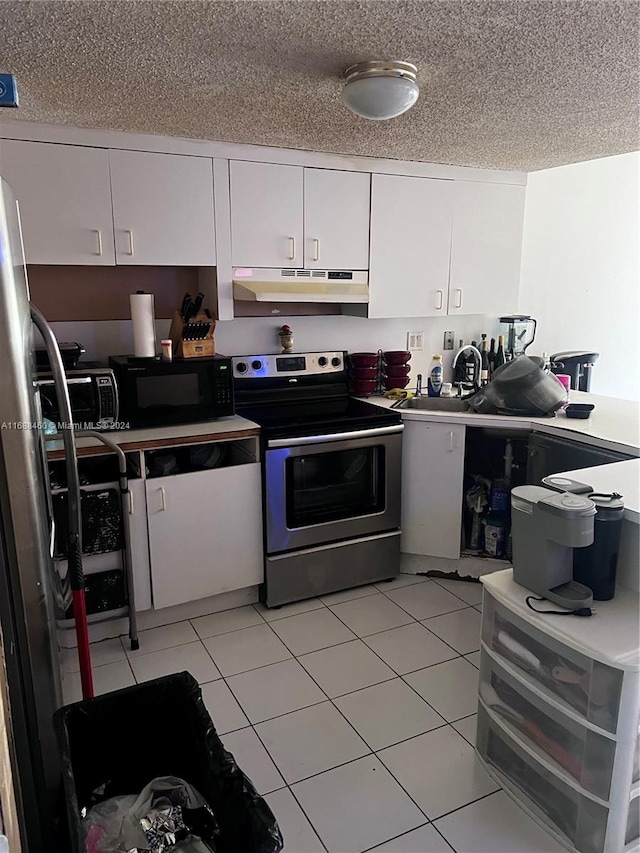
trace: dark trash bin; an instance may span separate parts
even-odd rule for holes
[[[85,847],[81,818],[82,808],[89,810],[96,802],[124,794],[138,794],[153,778],[170,775],[183,779],[196,788],[212,808],[222,831],[216,842],[219,853],[279,853],[283,847],[283,839],[273,814],[266,803],[223,746],[203,702],[198,684],[188,672],[182,672],[60,708],[53,717],[62,757],[64,787],[72,853],[84,853]]]

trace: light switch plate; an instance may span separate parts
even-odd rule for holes
[[[444,333],[443,350],[454,350],[454,331],[445,331]]]
[[[424,331],[409,331],[407,334],[407,350],[412,352],[417,351],[423,351],[424,347]]]

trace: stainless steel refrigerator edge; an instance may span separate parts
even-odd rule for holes
[[[0,572],[0,640],[4,657],[6,684],[10,710],[9,735],[14,759],[12,767],[23,846],[27,851],[53,850],[53,801],[61,779],[51,718],[61,696],[53,611],[52,515],[50,508],[43,434],[38,424],[42,417],[33,378],[33,329],[17,205],[11,189],[0,178]]]

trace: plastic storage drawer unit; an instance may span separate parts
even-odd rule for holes
[[[558,773],[576,781],[586,790],[605,800],[609,799],[616,749],[616,740],[576,720],[577,714],[570,716],[555,708],[521,682],[510,665],[500,663],[492,657],[492,653],[485,651],[481,658],[480,683],[480,696],[487,707],[511,728],[515,729],[520,740],[526,742],[532,750],[557,767]]]
[[[485,595],[483,604],[482,639],[486,646],[511,663],[530,678],[542,685],[551,696],[559,699],[586,719],[611,733],[616,733],[623,676],[622,671],[587,657],[538,630],[508,610],[490,596]]]
[[[515,739],[495,716],[480,702],[478,712],[477,750],[489,768],[495,770],[505,788],[518,788],[520,803],[549,829],[563,844],[572,846],[581,853],[603,853],[607,828],[608,809],[606,805],[582,793],[578,787],[571,787],[542,764]]]

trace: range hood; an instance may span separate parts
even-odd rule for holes
[[[358,303],[369,303],[368,273],[364,271],[246,268],[235,267],[233,271],[233,295],[235,300],[261,302]]]

